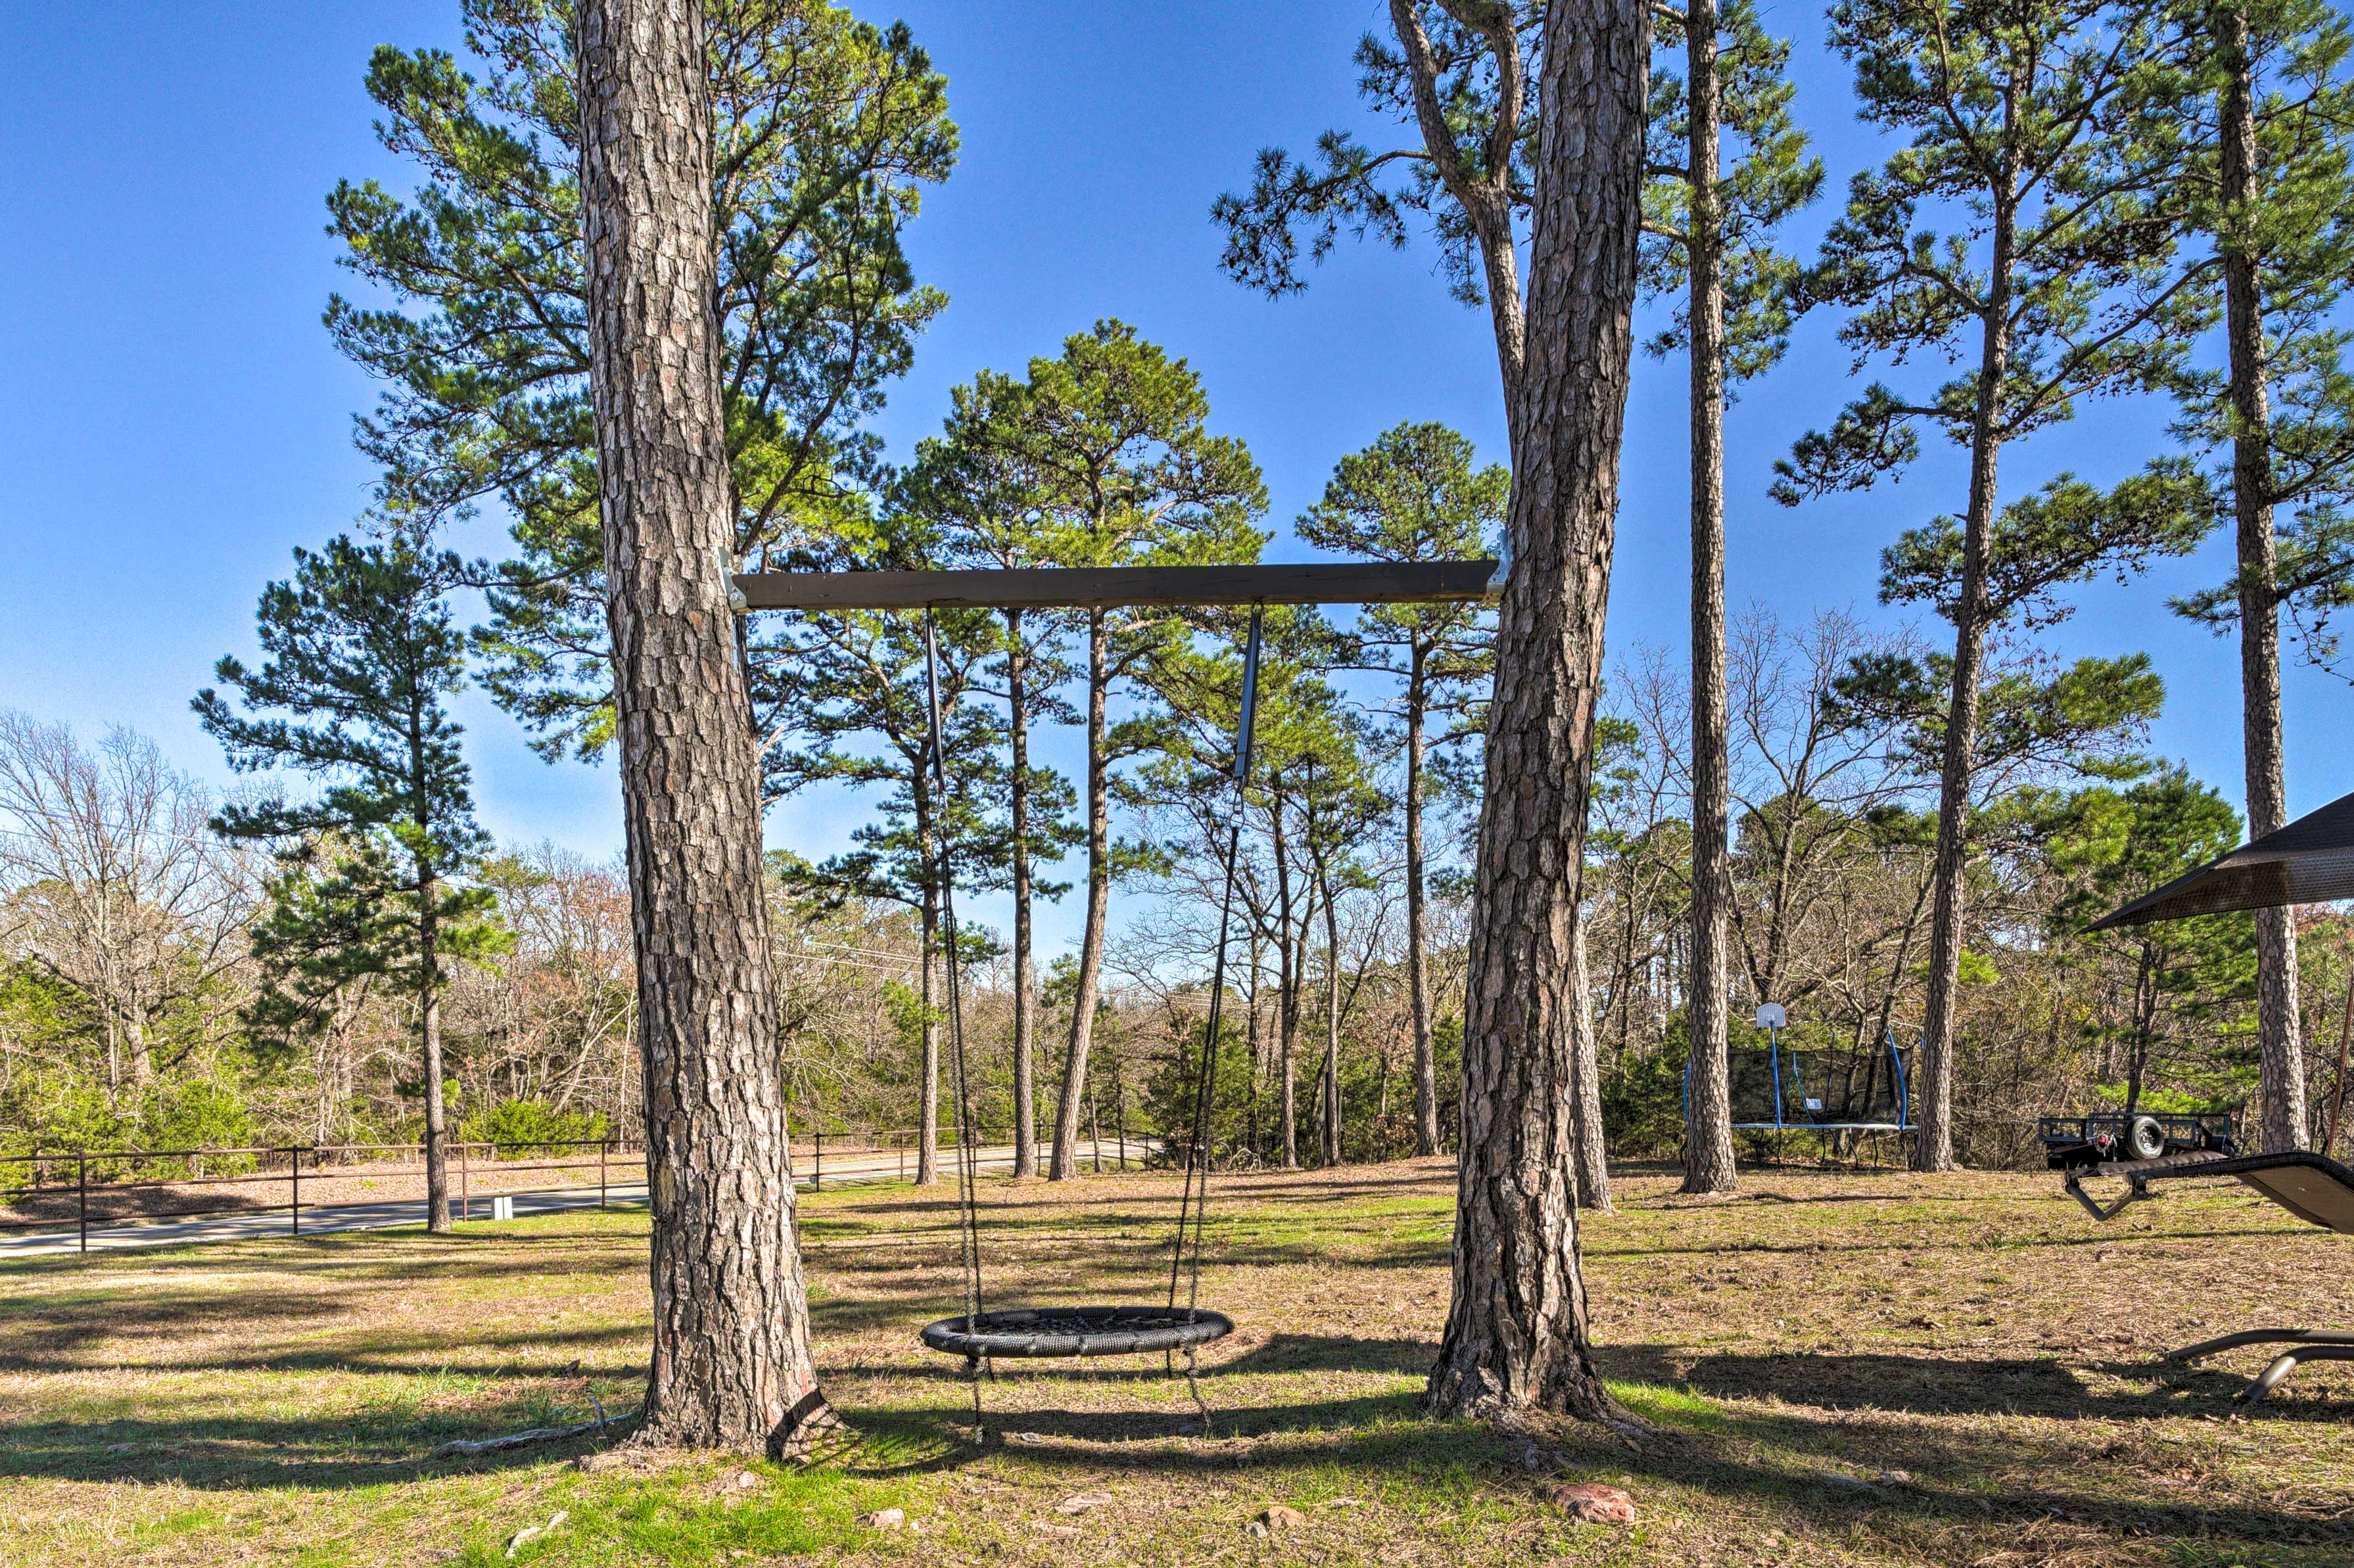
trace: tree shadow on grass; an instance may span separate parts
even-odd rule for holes
[[[1223,1344],[1205,1348],[1196,1374],[1205,1388],[1235,1378],[1320,1372],[1424,1376],[1435,1361],[1437,1345],[1426,1340],[1398,1339],[1359,1340],[1342,1337],[1278,1334],[1248,1345],[1236,1354],[1222,1356]],[[984,1386],[1034,1384],[1068,1379],[1094,1384],[1160,1383],[1183,1377],[1183,1361],[1157,1352],[1113,1358],[997,1358],[984,1379]],[[907,1357],[885,1363],[825,1361],[827,1376],[905,1378],[920,1382],[965,1383],[970,1377],[961,1358],[911,1347]]]
[[[1688,1407],[1652,1414],[1656,1432],[1633,1448],[1592,1426],[1556,1435],[1568,1476],[1628,1476],[1638,1499],[1664,1485],[1837,1539],[1870,1535],[1896,1557],[1919,1558],[1925,1542],[1961,1529],[1980,1531],[1970,1557],[2056,1520],[2108,1537],[2110,1549],[2154,1538],[2221,1546],[2232,1542],[2354,1544],[2354,1521],[2182,1489],[2147,1476],[2137,1495],[2113,1495],[2088,1467],[2084,1434],[2069,1428],[1957,1429],[1906,1420],[1844,1419],[1778,1406]],[[1412,1391],[1343,1398],[1221,1406],[1213,1395],[1211,1437],[1199,1438],[1195,1414],[1182,1405],[1136,1413],[1034,1407],[989,1414],[990,1447],[1029,1466],[1069,1472],[1069,1484],[1100,1487],[1107,1478],[1267,1475],[1357,1473],[1371,1486],[1428,1486],[1547,1514],[1541,1490],[1553,1477],[1522,1470],[1519,1446],[1476,1425],[1428,1419]],[[843,1462],[852,1472],[876,1476],[962,1467],[983,1456],[970,1442],[963,1408],[896,1405],[846,1412],[875,1444]],[[1979,1470],[2002,1478],[1999,1492],[1970,1486]],[[1921,1481],[1874,1479],[1910,1466]]]
[[[355,1329],[343,1343],[306,1341],[299,1347],[260,1348],[231,1355],[198,1354],[183,1359],[136,1359],[114,1353],[74,1354],[70,1340],[46,1355],[0,1354],[0,1371],[53,1375],[80,1372],[157,1374],[217,1373],[331,1373],[415,1377],[446,1375],[472,1378],[527,1380],[642,1375],[648,1329],[642,1324],[611,1324],[543,1330],[480,1330],[457,1338],[442,1334],[396,1334]],[[494,1358],[502,1351],[513,1355],[575,1353],[572,1364]],[[624,1352],[625,1359],[602,1359],[596,1367],[587,1365],[588,1356]]]
[[[1596,1353],[1606,1376],[1642,1383],[1687,1385],[1713,1398],[1734,1400],[1777,1399],[1837,1411],[1875,1411],[1941,1417],[1995,1415],[2143,1420],[2194,1414],[2221,1415],[2245,1378],[2228,1372],[2153,1360],[2070,1362],[2054,1357],[1946,1357],[1899,1354],[1696,1353],[1669,1345],[1609,1346]],[[2343,1399],[2316,1398],[2258,1406],[2271,1419],[2344,1423],[2354,1411]],[[2082,1374],[2086,1369],[2123,1382],[2153,1384],[2147,1392],[2094,1387]]]
[[[0,1258],[0,1280],[74,1292],[144,1292],[149,1279],[185,1273],[209,1278],[249,1270],[295,1280],[315,1277],[347,1283],[394,1282],[426,1277],[437,1281],[511,1277],[543,1280],[558,1272],[642,1278],[645,1241],[642,1234],[541,1234],[474,1231],[434,1236],[419,1228],[327,1233],[314,1235],[187,1242],[156,1246]],[[0,1299],[0,1313],[46,1313],[51,1297],[27,1293]]]
[[[477,1407],[461,1414],[422,1412],[393,1405],[348,1411],[315,1419],[159,1418],[12,1422],[7,1444],[0,1446],[0,1478],[154,1485],[170,1482],[200,1490],[249,1491],[291,1488],[335,1490],[416,1480],[438,1474],[531,1467],[610,1446],[594,1436],[518,1449],[443,1459],[431,1458],[432,1448],[453,1438],[475,1438],[595,1418],[592,1407],[573,1410],[535,1397]],[[614,1441],[630,1429],[624,1421],[611,1427]]]
[[[2147,1476],[2135,1495],[2112,1495],[2086,1467],[2087,1434],[2073,1424],[1942,1425],[1881,1412],[1826,1412],[1749,1400],[1703,1404],[1636,1387],[1627,1394],[1659,1428],[1635,1449],[1587,1426],[1557,1435],[1570,1474],[1632,1474],[1636,1492],[1669,1486],[1821,1532],[1864,1531],[1904,1556],[1931,1531],[2011,1531],[2053,1516],[2113,1538],[2354,1543],[2354,1524],[2214,1494],[2186,1493]],[[1515,1445],[1478,1425],[1424,1417],[1414,1388],[1287,1399],[1230,1378],[1249,1373],[1417,1371],[1429,1348],[1418,1342],[1285,1339],[1269,1341],[1203,1380],[1211,1435],[1187,1431],[1200,1416],[1182,1396],[1129,1410],[1076,1409],[982,1393],[991,1452],[1035,1470],[1097,1487],[1107,1476],[1156,1478],[1359,1473],[1369,1485],[1426,1487],[1437,1506],[1525,1508],[1540,1515],[1542,1478],[1521,1471]],[[525,1397],[451,1412],[369,1405],[317,1419],[132,1419],[15,1424],[0,1457],[0,1476],[99,1482],[175,1482],[198,1490],[336,1489],[417,1479],[451,1472],[537,1468],[601,1446],[592,1438],[461,1459],[432,1460],[430,1448],[452,1436],[480,1436],[585,1414]],[[964,1400],[955,1396],[843,1405],[862,1441],[827,1457],[843,1472],[870,1478],[959,1468],[975,1459]],[[1876,1466],[1914,1470],[1920,1483],[1874,1484]],[[1977,1469],[2000,1479],[1999,1492],[1971,1489]]]

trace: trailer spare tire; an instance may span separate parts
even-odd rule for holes
[[[2123,1140],[2125,1158],[2131,1160],[2147,1160],[2161,1158],[2167,1151],[2168,1139],[2165,1128],[2156,1118],[2147,1115],[2137,1115],[2127,1121]]]

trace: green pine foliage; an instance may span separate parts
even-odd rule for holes
[[[2347,198],[2354,175],[2354,32],[2338,8],[2317,0],[2264,0],[2242,6],[2248,23],[2257,149],[2252,201],[2235,204],[2225,191],[2218,121],[2228,71],[2204,9],[2186,6],[2177,25],[2186,70],[2166,127],[2180,140],[2189,232],[2215,253],[2243,256],[2253,263],[2264,336],[2260,353],[2269,405],[2264,428],[2251,430],[2234,411],[2229,376],[2218,368],[2193,369],[2176,387],[2182,414],[2174,433],[2193,450],[2214,459],[2211,478],[2219,516],[2230,515],[2234,487],[2252,482],[2263,505],[2286,510],[2275,522],[2279,558],[2272,594],[2304,631],[2308,654],[2327,664],[2338,655],[2330,617],[2354,600],[2354,381],[2344,358],[2351,335],[2339,308],[2354,270],[2354,206]],[[2177,610],[2221,632],[2241,612],[2235,581],[2180,598]],[[2235,471],[2232,447],[2253,436],[2261,460],[2248,473]],[[2209,310],[2221,311],[2221,281],[2208,273]]]
[[[458,559],[397,531],[372,544],[338,536],[319,552],[296,549],[294,577],[266,588],[256,618],[265,662],[256,668],[225,656],[215,673],[230,695],[208,687],[195,699],[194,709],[239,772],[306,775],[320,787],[307,799],[273,791],[228,804],[214,818],[215,832],[279,845],[281,870],[253,941],[263,980],[249,1016],[260,1037],[291,1042],[326,1027],[336,1004],[372,981],[416,998],[447,986],[454,964],[488,959],[504,945],[489,891],[472,880],[489,841],[474,822],[470,774],[446,701],[463,683],[466,634],[453,622],[444,598],[459,573]]]
[[[481,632],[486,688],[534,730],[547,756],[599,754],[612,737],[582,277],[572,6],[564,0],[461,0],[469,63],[439,50],[378,48],[366,77],[385,148],[416,168],[420,184],[405,198],[372,181],[341,183],[329,197],[330,226],[355,275],[393,298],[383,307],[337,296],[325,317],[335,344],[379,379],[384,394],[359,428],[360,447],[382,466],[387,500],[434,520],[493,502],[513,514],[514,556],[489,572],[492,616]],[[738,499],[736,557],[753,564],[836,546],[823,524],[848,511],[879,456],[865,424],[946,300],[916,281],[901,243],[927,185],[946,179],[958,150],[942,78],[903,25],[877,26],[825,4],[714,0],[705,7],[716,146],[714,191],[727,434]],[[756,658],[790,658],[756,641]]]
[[[1437,242],[1451,294],[1469,306],[1487,300],[1487,275],[1476,226],[1442,174],[1433,138],[1469,181],[1500,181],[1513,214],[1523,214],[1532,186],[1527,157],[1536,129],[1543,6],[1540,0],[1511,0],[1479,7],[1407,4],[1430,58],[1431,115],[1418,105],[1408,47],[1395,33],[1396,3],[1390,33],[1367,32],[1355,48],[1359,97],[1373,113],[1411,132],[1412,143],[1375,149],[1345,128],[1323,132],[1308,159],[1271,146],[1257,154],[1248,191],[1220,195],[1210,215],[1225,237],[1221,268],[1242,285],[1278,298],[1305,289],[1300,262],[1321,263],[1343,235],[1403,249],[1419,226]],[[1508,68],[1520,102],[1500,164],[1498,146],[1500,92]]]
[[[1794,322],[1800,267],[1776,244],[1776,230],[1819,196],[1825,169],[1790,111],[1796,89],[1787,73],[1790,45],[1766,31],[1754,5],[1737,0],[1718,11],[1717,97],[1721,127],[1733,153],[1717,183],[1713,241],[1723,265],[1725,379],[1732,386],[1763,374],[1781,359]],[[1655,28],[1642,264],[1646,292],[1675,300],[1670,324],[1645,345],[1660,357],[1690,344],[1689,298],[1679,297],[1689,283],[1692,211],[1689,155],[1689,84],[1672,63],[1684,48],[1685,15],[1668,7]]]
[[[2084,970],[2089,1001],[2079,1027],[2105,1070],[2102,1092],[2122,1109],[2214,1110],[2242,1104],[2254,1088],[2254,1060],[2247,1021],[2253,1016],[2256,958],[2253,918],[2244,913],[2207,916],[2084,936],[2084,928],[2110,910],[2226,853],[2242,840],[2242,819],[2219,792],[2170,766],[2123,789],[2095,786],[2068,799],[2048,814],[2053,870],[2070,885],[2051,910],[2054,933],[2078,938],[2065,951]],[[2173,1086],[2153,1092],[2153,1078]]]

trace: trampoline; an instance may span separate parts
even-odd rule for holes
[[[1786,1139],[1792,1134],[1832,1134],[1834,1140],[1913,1133],[1906,1053],[1889,1029],[1877,1051],[1836,1051],[1794,1048],[1780,1038],[1787,1024],[1787,1012],[1779,1003],[1760,1005],[1754,1020],[1768,1035],[1766,1049],[1733,1053],[1727,1065],[1733,1131]],[[1689,1118],[1691,1067],[1686,1063],[1683,1098]]]

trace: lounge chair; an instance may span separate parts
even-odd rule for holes
[[[2321,1154],[2302,1151],[2221,1157],[2190,1153],[2147,1160],[2092,1165],[2069,1171],[2063,1186],[2096,1220],[2111,1221],[2134,1202],[2152,1197],[2151,1185],[2160,1181],[2235,1179],[2308,1224],[2354,1235],[2354,1171]],[[2237,1331],[2169,1352],[2165,1360],[2185,1361],[2250,1344],[2290,1345],[2235,1397],[2241,1404],[2261,1401],[2303,1361],[2354,1361],[2354,1332],[2301,1328],[2271,1328]],[[2084,1189],[2086,1179],[2121,1177],[2128,1184],[2124,1193],[2104,1204]]]

